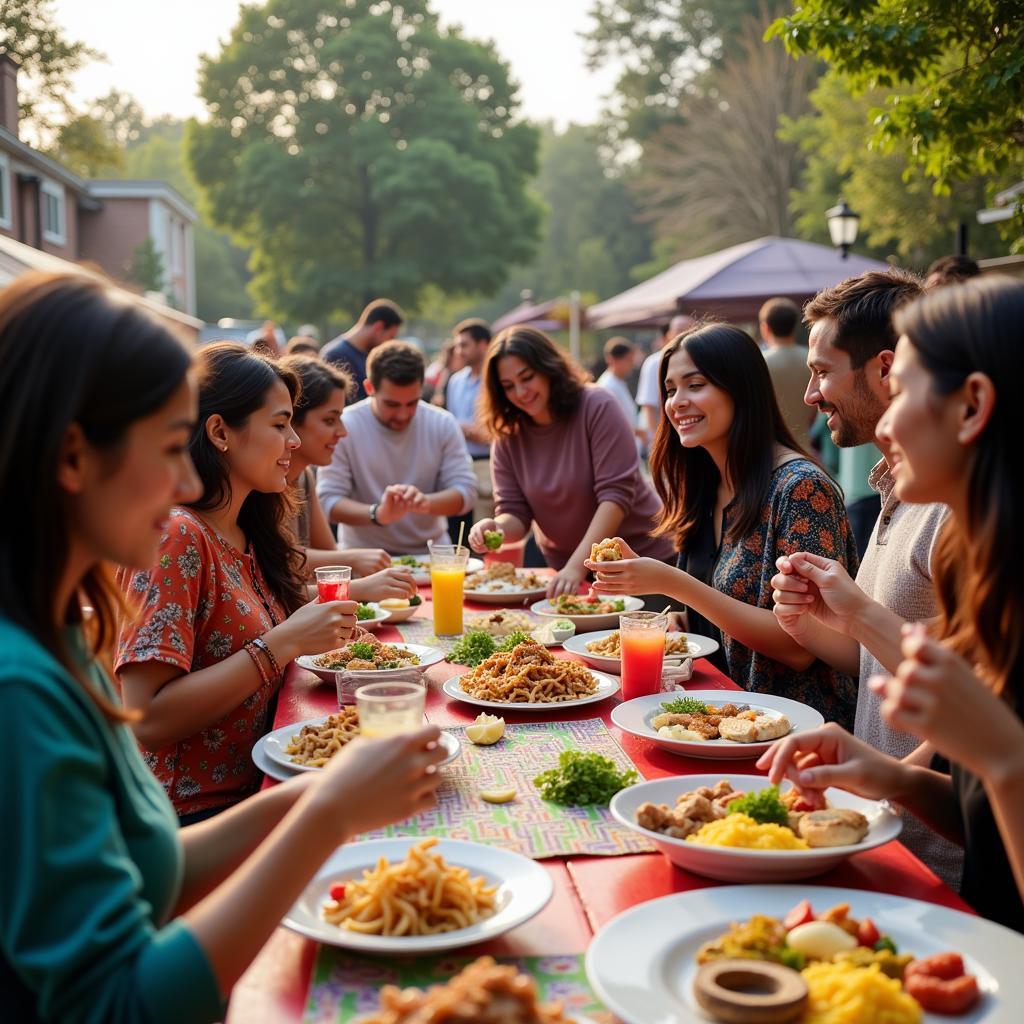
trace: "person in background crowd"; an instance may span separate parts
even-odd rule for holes
[[[415,554],[427,551],[428,541],[445,542],[448,536],[446,518],[463,514],[472,508],[476,493],[475,478],[460,425],[450,413],[421,401],[425,364],[419,350],[405,343],[391,341],[373,350],[367,363],[369,398],[344,409],[342,420],[349,439],[336,447],[331,463],[318,473],[317,493],[330,521],[341,524],[341,547],[382,547],[392,554]]]
[[[436,364],[436,370],[431,374],[433,382],[429,399],[430,403],[441,408],[447,408],[447,391],[452,376],[464,367],[462,356],[455,343],[455,339],[451,338],[444,342],[436,360],[431,363],[430,371]]]
[[[662,396],[665,413],[652,450],[650,470],[664,509],[653,532],[656,537],[671,538],[679,554],[676,567],[628,550],[623,561],[586,563],[598,575],[593,590],[610,597],[650,592],[678,600],[687,608],[687,630],[720,640],[719,664],[737,684],[750,691],[782,695],[816,707],[827,719],[852,724],[856,695],[854,680],[812,656],[782,629],[772,612],[772,580],[778,555],[795,551],[802,545],[856,568],[857,558],[840,493],[828,475],[801,450],[783,421],[761,351],[748,333],[728,324],[710,323],[694,327],[671,341],[662,354]]]
[[[892,397],[877,426],[878,445],[888,456],[893,488],[899,502],[951,509],[934,546],[934,586],[938,617],[930,632],[923,623],[904,625],[893,671],[870,679],[879,714],[893,734],[913,736],[923,756],[899,761],[834,726],[782,740],[757,762],[777,782],[788,775],[803,792],[818,800],[824,787],[837,786],[873,799],[890,799],[963,848],[962,896],[982,915],[1024,932],[1024,724],[1020,719],[1024,690],[1024,543],[1019,525],[1024,512],[1024,484],[1019,469],[1016,394],[1024,367],[1019,328],[1024,319],[1024,282],[994,276],[938,290],[895,312],[895,329],[900,338],[887,376]],[[808,610],[818,598],[807,594]]]
[[[465,516],[449,520],[449,533],[454,538],[458,537],[460,525],[464,523],[467,535],[474,521],[493,515],[493,496],[490,468],[490,439],[478,416],[478,403],[481,386],[483,364],[492,335],[489,325],[481,319],[467,319],[459,323],[453,330],[454,348],[457,358],[463,366],[449,378],[446,396],[446,407],[456,418],[465,438],[477,483],[477,497],[473,510]]]
[[[776,397],[785,422],[802,449],[808,452],[812,450],[810,432],[816,413],[805,404],[804,397],[810,374],[806,362],[806,350],[794,343],[801,310],[791,300],[784,298],[773,298],[764,303],[759,312],[759,330],[764,345],[763,354],[770,373]]]
[[[285,355],[292,355],[307,356],[319,358],[319,346],[315,339],[307,336],[300,335],[296,335],[289,340],[285,348]]]
[[[263,778],[250,757],[253,744],[268,730],[285,666],[298,655],[328,651],[352,634],[355,624],[355,602],[306,603],[301,554],[287,525],[296,512],[286,484],[292,455],[299,442],[290,424],[299,383],[292,371],[237,344],[220,343],[202,348],[198,360],[199,416],[187,448],[203,483],[201,496],[173,509],[159,537],[159,556],[150,569],[120,569],[117,576],[128,606],[139,611],[121,624],[114,666],[127,710],[139,713],[132,725],[153,771],[164,786],[184,824],[212,816],[255,792]]]
[[[935,260],[926,271],[924,288],[930,290],[943,285],[960,283],[980,275],[981,271],[976,261],[965,255],[950,255]]]
[[[597,386],[604,388],[613,395],[631,424],[636,422],[638,409],[627,382],[635,366],[636,356],[636,348],[628,339],[621,337],[613,337],[604,344],[603,352],[606,368],[596,381]]]
[[[671,543],[647,535],[660,506],[652,488],[640,473],[633,433],[635,420],[627,420],[615,398],[604,389],[587,384],[586,372],[539,330],[513,326],[501,332],[490,345],[484,367],[480,412],[493,438],[492,463],[496,517],[477,521],[470,533],[470,547],[483,553],[485,531],[501,531],[508,542],[522,540],[534,524],[540,548],[549,565],[558,570],[548,587],[549,597],[576,593],[589,574],[584,564],[593,544],[618,532],[637,550],[656,558],[671,557]]]
[[[867,683],[876,674],[895,671],[899,662],[900,626],[905,622],[931,621],[937,614],[933,578],[936,542],[949,509],[941,503],[909,504],[899,499],[888,451],[879,441],[869,483],[880,495],[880,508],[855,583],[834,561],[797,553],[778,562],[780,571],[773,580],[776,616],[784,629],[805,648],[838,669],[859,676],[854,734],[894,758],[913,757],[919,741],[909,733],[891,729],[880,714],[880,700]],[[893,319],[899,309],[923,295],[920,280],[904,271],[867,272],[823,291],[808,304],[804,313],[811,324],[808,355],[812,378],[806,398],[824,412],[836,443],[845,447],[868,443],[890,401],[890,374],[897,337]],[[962,867],[962,852],[911,816],[906,816],[901,840],[950,886],[958,886]],[[806,604],[808,593],[817,599]]]
[[[293,356],[282,359],[282,365],[298,377],[301,387],[294,409],[292,425],[300,440],[300,447],[293,452],[288,482],[294,488],[298,512],[292,525],[299,546],[304,549],[306,578],[310,579],[317,567],[340,564],[350,566],[354,577],[350,585],[350,598],[362,602],[411,597],[417,590],[411,574],[405,567],[392,567],[390,556],[382,549],[338,549],[317,495],[314,468],[329,465],[336,447],[347,436],[342,417],[347,395],[354,389],[351,378],[336,366],[310,357]]]
[[[304,774],[246,801],[215,820],[181,829],[162,787],[146,767],[128,725],[139,717],[123,708],[98,655],[116,629],[117,600],[103,567],[107,563],[143,569],[154,564],[172,506],[194,501],[202,490],[187,449],[197,413],[188,352],[155,317],[92,277],[35,273],[23,276],[0,296],[0,437],[33,439],[33,444],[0,445],[0,490],[32,502],[30,518],[20,503],[5,503],[0,543],[0,682],[6,733],[0,749],[0,800],[8,833],[0,849],[0,979],[5,1020],[24,1022],[207,1024],[224,1019],[227,995],[320,867],[340,842],[431,807],[440,776],[436,726],[374,742],[356,740],[322,772]]]
[[[350,374],[355,383],[355,401],[366,398],[365,380],[367,375],[367,360],[370,353],[380,345],[395,338],[405,319],[404,313],[396,303],[381,297],[372,301],[364,308],[357,323],[345,333],[335,338],[324,347],[320,354],[325,361],[337,363]]]

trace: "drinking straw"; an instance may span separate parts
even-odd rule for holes
[[[665,615],[669,613],[671,609],[671,604],[664,609],[663,610],[660,614]]]
[[[461,549],[465,528],[465,520],[463,519],[460,523],[460,528],[458,540],[456,547],[456,554]]]

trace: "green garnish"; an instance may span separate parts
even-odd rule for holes
[[[361,603],[357,607],[356,615],[357,621],[362,621],[374,619],[376,618],[376,612],[370,605]]]
[[[420,566],[420,561],[416,558],[410,555],[403,555],[392,559],[392,565],[403,565],[413,567],[415,568]]]
[[[416,594],[409,598],[410,606],[414,607],[422,604],[422,598],[417,594]]]
[[[520,630],[511,633],[505,637],[497,648],[498,651],[505,652],[510,651],[521,643],[533,643],[535,641],[532,635],[526,632]]]
[[[708,707],[704,701],[688,696],[684,696],[667,702],[663,702],[661,706],[664,712],[676,714],[704,714],[708,713]]]
[[[560,754],[558,767],[541,773],[533,780],[543,799],[565,805],[607,804],[614,794],[638,781],[638,774],[634,769],[620,772],[615,762],[609,758],[594,752],[565,751]]]
[[[777,786],[773,785],[761,791],[754,793],[750,793],[728,804],[728,813],[744,813],[760,824],[775,823],[784,826],[788,824],[788,812],[785,806],[781,803]]]
[[[470,631],[463,636],[453,647],[448,656],[448,660],[453,663],[466,665],[472,668],[476,667],[493,654],[497,648],[493,637],[483,631]]]
[[[786,946],[782,946],[778,952],[779,962],[797,971],[801,971],[806,965],[805,957],[800,953]]]
[[[896,944],[889,935],[883,934],[879,938],[874,944],[873,949],[880,952],[886,950],[895,955],[899,953]]]
[[[484,531],[484,541],[485,547],[489,550],[497,550],[502,546],[503,540],[503,533],[500,531]]]
[[[352,655],[353,659],[373,661],[375,650],[372,644],[364,642],[358,642],[351,644],[349,649]]]
[[[558,620],[553,623],[551,629],[558,630],[573,629],[574,625],[570,620]]]

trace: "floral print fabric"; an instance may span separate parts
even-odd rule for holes
[[[188,510],[174,509],[160,546],[157,567],[150,571],[119,570],[118,580],[131,609],[140,608],[136,616],[121,627],[114,671],[128,664],[154,661],[172,665],[187,673],[218,663],[286,618],[283,606],[272,596],[254,556],[240,552]],[[255,690],[242,705],[196,734],[173,745],[154,751],[142,749],[148,765],[164,786],[179,816],[235,803],[254,792],[263,778],[250,759],[252,746],[268,729],[269,706],[280,682],[276,680]]]

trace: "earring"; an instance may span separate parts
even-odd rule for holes
[[[226,453],[229,447],[225,444],[220,446],[220,450]]]

